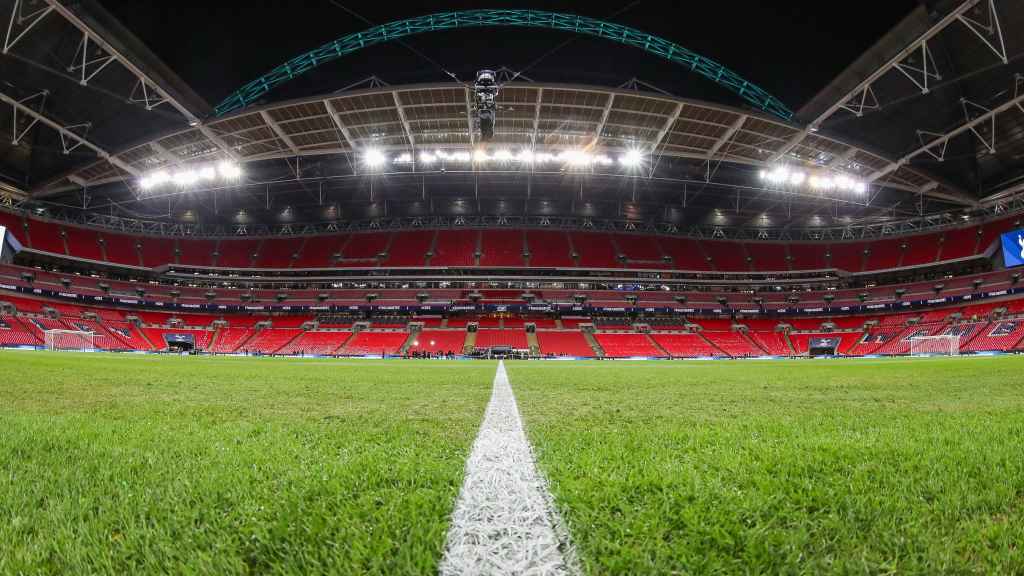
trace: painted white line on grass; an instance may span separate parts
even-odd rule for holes
[[[574,551],[542,477],[537,470],[532,451],[528,442],[503,362],[499,362],[489,405],[466,466],[465,478],[453,513],[444,556],[439,571],[442,576],[465,575],[566,575],[579,573]]]

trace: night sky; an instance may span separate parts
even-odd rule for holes
[[[644,0],[614,4],[587,2],[429,2],[411,1],[373,2],[342,0],[219,2],[104,0],[103,4],[213,106],[238,87],[288,59],[344,35],[390,21],[441,11],[477,8],[529,8],[574,13],[609,20],[662,36],[728,66],[797,110],[915,7],[914,0],[884,0],[864,9],[853,9],[847,4],[817,0],[785,0],[754,2]],[[534,63],[524,74],[538,81],[587,83],[614,86],[635,77],[680,96],[735,103],[735,97],[707,81],[654,56],[604,40],[551,31],[501,28],[461,30],[420,35],[405,39],[409,47],[390,42],[331,63],[270,93],[270,100],[332,92],[374,74],[391,84],[449,81],[444,69],[468,82],[476,69],[506,66],[516,71]]]

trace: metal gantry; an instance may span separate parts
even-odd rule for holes
[[[668,60],[704,77],[735,93],[756,109],[789,120],[794,113],[779,100],[730,69],[710,59],[695,53],[669,40],[622,25],[577,15],[533,10],[470,10],[438,13],[379,25],[364,31],[347,35],[288,61],[242,87],[215,107],[218,116],[247,107],[275,87],[303,74],[324,63],[346,56],[364,48],[415,34],[462,28],[489,27],[523,27],[551,29],[598,37],[634,47]]]
[[[961,100],[965,119],[964,123],[944,133],[921,131],[917,132],[922,145],[885,167],[869,175],[867,181],[874,182],[890,174],[916,157],[925,154],[940,162],[945,161],[945,154],[950,140],[958,136],[969,133],[973,135],[990,154],[996,153],[997,146],[996,137],[996,123],[999,115],[1014,109],[1024,113],[1024,77],[1018,76],[1014,81],[1013,96],[999,105],[990,109],[966,99]],[[983,134],[978,128],[988,125],[988,135]]]
[[[899,72],[911,82],[924,94],[929,93],[935,82],[942,81],[942,72],[936,66],[929,44],[940,33],[955,23],[960,23],[1004,64],[1008,63],[1008,59],[1003,34],[994,0],[967,0],[933,25],[929,29],[810,122],[809,126],[815,130],[839,110],[845,110],[859,117],[867,111],[878,109],[880,104],[872,86],[881,78],[892,71]],[[986,9],[986,16],[983,21],[970,17],[967,12],[980,5]]]
[[[121,160],[103,148],[95,144],[79,134],[76,130],[80,130],[87,124],[81,123],[70,125],[65,125],[47,116],[40,111],[41,106],[31,107],[31,102],[43,102],[46,94],[41,92],[22,99],[17,99],[0,91],[0,101],[11,106],[13,118],[13,131],[12,144],[17,145],[27,132],[39,123],[59,133],[64,153],[69,153],[80,146],[90,149],[98,156],[124,171],[135,176],[141,175],[141,171]],[[18,130],[19,115],[30,119],[22,130]]]
[[[171,237],[308,236],[354,232],[423,229],[493,229],[497,228],[599,231],[683,237],[698,239],[719,239],[774,242],[834,242],[877,239],[953,229],[969,225],[976,226],[1017,215],[1024,216],[1024,193],[1020,192],[988,204],[969,215],[945,213],[875,222],[820,226],[763,226],[751,225],[731,226],[708,224],[678,225],[666,222],[572,216],[511,215],[507,214],[448,216],[411,216],[270,225],[261,223],[205,225],[125,217],[108,214],[55,208],[47,213],[47,218],[79,225],[102,228],[121,232]],[[38,219],[38,214],[24,214]]]
[[[191,110],[173,96],[139,66],[134,63],[117,49],[67,6],[56,0],[31,1],[15,0],[3,44],[3,54],[7,53],[30,33],[43,33],[37,25],[51,14],[60,17],[76,29],[80,35],[77,48],[70,62],[66,62],[66,70],[75,75],[81,85],[87,85],[109,66],[116,62],[134,77],[134,84],[126,90],[126,99],[151,110],[165,104],[175,109],[190,123],[199,123],[199,112]]]

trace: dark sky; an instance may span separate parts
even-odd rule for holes
[[[859,10],[843,2],[812,0],[729,1],[725,0],[641,0],[634,3],[499,1],[485,3],[462,1],[430,2],[415,1],[293,0],[226,2],[101,0],[104,5],[212,105],[240,86],[290,58],[326,42],[370,26],[356,14],[375,24],[441,11],[477,8],[530,8],[573,13],[610,20],[657,34],[729,67],[797,109],[915,7],[915,0],[885,0]],[[327,65],[272,92],[271,100],[333,91],[374,74],[393,84],[450,80],[443,68],[468,81],[477,68],[508,66],[516,71],[539,59],[525,74],[539,81],[557,81],[617,85],[634,76],[678,95],[736,103],[733,97],[707,81],[657,57],[604,40],[551,31],[502,28],[451,31],[414,36],[405,40],[413,49],[394,43],[373,47]],[[548,55],[544,55],[569,38],[572,42]]]

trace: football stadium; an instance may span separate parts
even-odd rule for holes
[[[200,5],[92,0],[0,0],[0,569],[0,574],[1024,574],[1024,4],[1018,0],[913,0],[868,4],[638,1],[614,6],[574,2],[508,4],[319,2]]]

